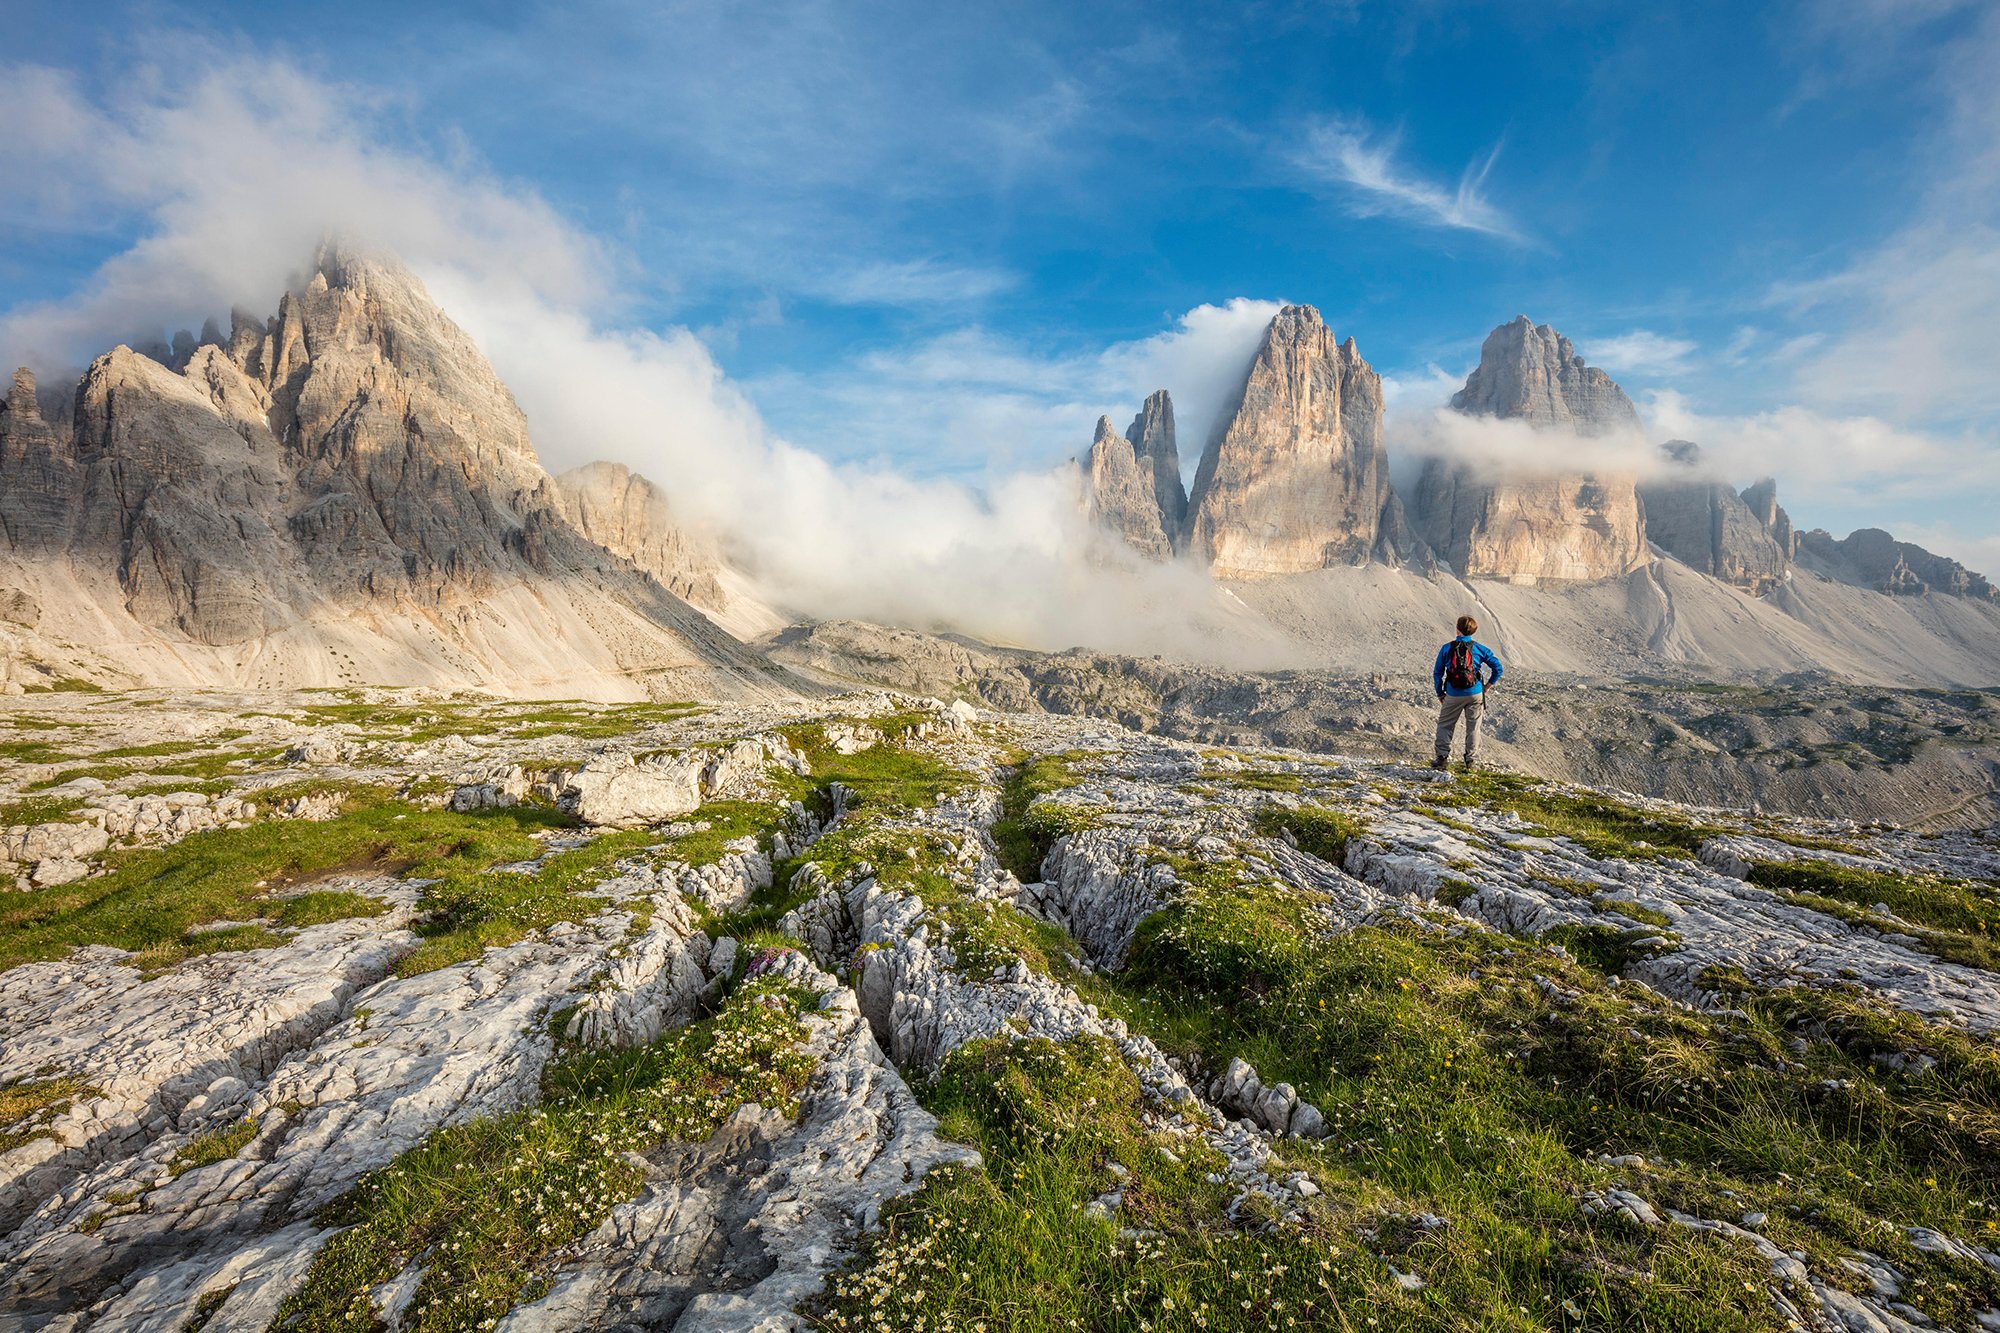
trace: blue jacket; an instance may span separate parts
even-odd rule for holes
[[[1502,663],[1493,652],[1482,644],[1463,636],[1443,644],[1438,652],[1434,666],[1434,688],[1436,692],[1458,697],[1482,694],[1487,684],[1497,683],[1503,672]],[[1475,677],[1483,669],[1490,669],[1490,674],[1483,682],[1477,679],[1469,688],[1448,688],[1445,682],[1445,673],[1449,654],[1454,645],[1460,642],[1472,643]]]

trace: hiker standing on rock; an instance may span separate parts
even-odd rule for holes
[[[1447,769],[1454,729],[1462,717],[1465,727],[1464,768],[1469,771],[1476,765],[1487,688],[1501,678],[1503,667],[1495,653],[1472,638],[1478,627],[1475,618],[1467,614],[1456,621],[1457,637],[1441,646],[1434,663],[1434,687],[1440,704],[1433,769]],[[1490,675],[1482,679],[1482,668],[1490,668]]]

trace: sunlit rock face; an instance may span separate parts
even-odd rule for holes
[[[1646,564],[1646,526],[1634,476],[1577,472],[1565,456],[1570,441],[1639,431],[1639,422],[1631,401],[1603,370],[1586,365],[1567,338],[1522,316],[1494,330],[1483,343],[1480,362],[1450,406],[1469,415],[1521,421],[1547,433],[1546,467],[1534,467],[1525,475],[1497,475],[1474,460],[1429,460],[1419,481],[1416,503],[1421,534],[1442,559],[1463,576],[1500,578],[1524,583],[1590,581],[1616,577]]]
[[[1382,437],[1383,403],[1381,377],[1360,355],[1352,337],[1341,343],[1313,306],[1288,306],[1273,319],[1249,371],[1240,398],[1204,451],[1191,497],[1184,547],[1222,578],[1244,578],[1288,574],[1379,559],[1393,564],[1413,555],[1399,501],[1391,488]]]
[[[677,521],[665,492],[651,481],[615,462],[598,461],[561,473],[554,479],[563,511],[573,526],[585,537],[633,563],[678,596],[703,610],[724,611],[730,603],[721,581],[723,562],[716,545]]]

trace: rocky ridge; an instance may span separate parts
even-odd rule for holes
[[[1102,1278],[1043,1290],[1050,1325],[1176,1300],[1231,1328],[1239,1297],[1260,1316],[1366,1310],[1404,1327],[1477,1327],[1497,1248],[1524,1288],[1626,1315],[1697,1316],[1727,1302],[1745,1328],[1980,1327],[2000,1305],[2000,1261],[1984,1231],[1995,1145],[1974,1106],[2000,1018],[1992,929],[2000,854],[1990,841],[1629,802],[1505,775],[1464,778],[1321,754],[1193,745],[1098,722],[874,695],[818,707],[540,708],[380,693],[277,718],[226,697],[93,700],[78,728],[136,742],[186,719],[244,717],[211,735],[243,826],[160,831],[158,857],[250,854],[277,790],[342,793],[264,896],[246,884],[236,921],[92,912],[119,868],[25,895],[1,932],[0,1321],[60,1329],[264,1329],[355,1308],[396,1327],[916,1328],[1007,1318],[1057,1229]],[[457,846],[461,864],[400,875],[346,863],[345,830],[380,826]],[[1772,1161],[1718,1147],[1739,1097],[1783,1112],[1807,1152]],[[695,775],[693,808],[639,812],[586,777],[644,766]],[[1891,1128],[1865,1195],[1843,1183],[1857,1116]],[[1505,1183],[1523,1135],[1534,1135],[1538,1184],[1521,1194]],[[1606,1259],[1581,1271],[1548,1254],[1554,1234]],[[463,1178],[474,1212],[428,1182]]]
[[[1988,602],[2000,601],[2000,590],[1985,577],[1968,570],[1958,562],[1893,538],[1888,532],[1873,528],[1858,530],[1839,540],[1819,528],[1797,535],[1796,548],[1800,554],[1834,576],[1896,596],[1920,596],[1931,591]]]
[[[64,654],[100,679],[193,678],[283,684],[322,679],[498,684],[533,693],[548,637],[560,637],[578,678],[631,698],[646,678],[683,681],[681,693],[772,689],[768,668],[671,590],[720,597],[702,555],[670,529],[656,489],[600,470],[559,486],[539,467],[522,412],[475,346],[395,263],[330,244],[317,256],[310,280],[265,321],[237,312],[228,338],[184,345],[166,364],[122,346],[94,361],[77,386],[73,424],[60,429],[39,416],[31,377],[18,377],[0,417],[0,577],[24,634],[9,650],[10,676]],[[114,645],[120,652],[77,663],[75,645]]]

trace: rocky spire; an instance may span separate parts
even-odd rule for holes
[[[1630,400],[1603,371],[1586,365],[1567,338],[1522,316],[1494,330],[1484,341],[1480,362],[1450,405],[1465,414],[1523,421],[1548,433],[1548,466],[1523,475],[1499,475],[1476,460],[1429,460],[1420,478],[1416,503],[1420,529],[1432,548],[1463,576],[1504,578],[1515,582],[1589,581],[1615,577],[1643,566],[1649,558],[1644,515],[1633,476],[1568,471],[1566,441],[1640,429]]]
[[[1648,539],[1694,569],[1761,595],[1786,579],[1791,556],[1788,519],[1782,543],[1773,531],[1773,521],[1762,517],[1746,499],[1751,491],[1739,495],[1727,485],[1702,475],[1702,454],[1698,444],[1676,439],[1660,446],[1667,463],[1666,476],[1640,486]],[[1776,515],[1775,483],[1759,483],[1767,487],[1769,509]]]
[[[1294,573],[1403,555],[1383,539],[1402,528],[1401,508],[1390,486],[1381,435],[1383,402],[1380,376],[1360,356],[1352,338],[1340,343],[1314,307],[1289,305],[1270,324],[1233,410],[1206,447],[1195,480],[1183,545],[1225,578]]]
[[[1131,549],[1151,560],[1169,559],[1173,550],[1161,520],[1161,509],[1154,492],[1154,471],[1140,463],[1133,441],[1117,433],[1108,417],[1100,417],[1085,464],[1088,511],[1092,523],[1120,537]]]
[[[1150,395],[1126,432],[1139,466],[1150,472],[1152,491],[1157,503],[1162,531],[1170,536],[1180,534],[1186,520],[1187,498],[1176,441],[1173,409],[1168,391],[1163,388]]]
[[[41,417],[37,396],[37,381],[31,370],[26,367],[20,367],[14,372],[9,390],[6,396],[4,409],[9,415],[13,424],[24,426],[30,421],[40,423]]]

